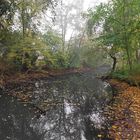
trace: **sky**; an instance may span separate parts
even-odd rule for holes
[[[102,2],[104,3],[110,0],[84,0],[83,8],[82,8],[84,13],[86,11],[90,8],[92,8],[101,3]],[[39,24],[39,28],[38,26],[40,32],[44,33],[44,32],[46,29],[46,25],[49,26],[47,25],[51,23],[48,23],[53,21],[49,19],[51,18],[46,17],[50,14],[46,14],[44,15],[43,13],[42,17],[40,14],[40,19],[41,17],[40,21],[41,27]],[[18,17],[18,12],[17,15],[15,17],[15,25],[12,27],[15,31],[16,30],[20,29],[20,24],[16,24],[19,23],[18,18],[17,19],[16,17]],[[68,34],[66,35],[67,41],[70,37],[72,31],[73,33],[73,30],[69,29]],[[72,3],[74,1],[78,1],[76,0],[63,0],[63,2],[68,3]],[[36,21],[35,19],[34,21]]]
[[[101,3],[105,3],[109,1],[110,0],[84,0],[83,10],[84,12],[88,10],[90,8],[92,8],[100,4]],[[72,32],[73,32],[73,30],[69,28],[67,33],[66,36],[66,40],[69,40]],[[66,0],[68,1],[63,0],[67,3],[70,3],[74,0]]]
[[[93,7],[101,3],[101,2],[105,2],[104,3],[108,1],[109,0],[84,0],[84,11],[85,11],[89,8]]]
[[[83,8],[83,12],[87,11],[89,8],[92,8],[98,5],[102,2],[104,3],[110,0],[84,0]],[[41,25],[40,27],[39,25],[39,29],[43,34],[45,30],[46,32],[45,25],[46,27],[46,22],[48,27],[48,23],[51,27],[52,26],[51,23],[52,21],[47,19],[49,18],[47,16],[50,14],[45,14],[47,15],[46,17],[43,13],[42,17],[43,16],[41,20],[40,19]],[[66,40],[69,40],[71,35],[73,31],[73,29],[69,28],[66,34]],[[72,3],[74,1],[78,1],[76,0],[63,0],[63,3],[67,3],[65,4]],[[48,20],[45,20],[46,19]]]

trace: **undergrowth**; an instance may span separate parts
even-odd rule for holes
[[[116,78],[122,80],[128,80],[134,77],[139,77],[140,75],[140,64],[137,64],[133,65],[133,66],[131,70],[127,67],[126,67],[122,69],[118,69],[110,74],[112,78]]]

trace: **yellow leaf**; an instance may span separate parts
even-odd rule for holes
[[[103,136],[100,134],[97,136],[100,138]]]
[[[113,129],[117,129],[117,126],[113,125],[112,127]]]

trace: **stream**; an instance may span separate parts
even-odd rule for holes
[[[104,111],[105,107],[109,104],[113,97],[112,88],[108,83],[101,80],[96,77],[95,73],[91,72],[80,74],[72,74],[54,77],[49,78],[45,79],[33,80],[22,85],[13,86],[8,89],[5,94],[1,93],[0,98],[0,140],[99,140],[101,139],[108,140],[108,131],[109,123],[104,115]],[[17,99],[16,97],[8,96],[8,93],[12,91],[14,93],[28,95],[30,98],[28,102],[23,102]]]

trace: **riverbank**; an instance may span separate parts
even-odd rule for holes
[[[123,81],[111,79],[107,81],[116,89],[118,93],[117,96],[114,97],[114,101],[113,102],[107,109],[107,114],[106,114],[108,119],[111,123],[112,127],[109,129],[109,133],[111,138],[116,140],[125,139],[137,140],[140,139],[140,88],[136,86],[132,86],[129,84]]]
[[[43,78],[47,78],[56,76],[61,75],[76,73],[81,73],[86,72],[94,70],[93,69],[86,67],[88,68],[79,68],[63,69],[55,69],[49,70],[33,71],[28,71],[23,73],[21,72],[17,72],[14,74],[1,74],[0,77],[0,87],[3,88],[8,85],[16,83],[28,82],[29,81]]]
[[[134,65],[134,68],[132,70],[128,69],[123,69],[117,70],[111,73],[110,73],[108,77],[112,79],[117,79],[121,81],[123,81],[131,85],[135,86],[139,86],[140,84],[140,66],[135,67]]]

